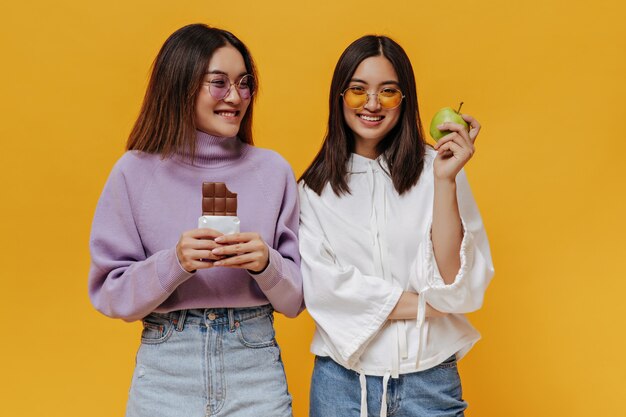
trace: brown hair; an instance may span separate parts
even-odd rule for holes
[[[419,115],[416,86],[413,70],[409,59],[404,50],[393,40],[385,36],[367,35],[356,40],[343,52],[335,68],[330,88],[328,128],[322,146],[311,164],[299,179],[319,195],[329,181],[336,195],[351,193],[347,181],[347,163],[355,145],[353,133],[344,120],[342,99],[340,95],[348,86],[352,76],[362,61],[372,56],[383,56],[390,61],[398,76],[399,87],[405,96],[402,105],[399,121],[378,145],[378,149],[387,163],[395,189],[402,194],[416,184],[423,170],[425,150],[426,145]]]
[[[196,128],[194,114],[196,98],[209,61],[216,50],[230,44],[242,54],[247,72],[257,80],[256,68],[249,52],[245,45],[230,32],[200,24],[192,24],[181,28],[172,34],[165,42],[154,61],[148,86],[140,112],[127,141],[127,150],[138,150],[149,153],[160,153],[164,158],[180,151],[187,153],[193,162],[195,152]],[[239,139],[248,144],[253,145],[252,133],[253,97],[243,118],[238,135]]]

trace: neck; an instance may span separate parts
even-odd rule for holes
[[[236,137],[221,137],[210,135],[201,131],[196,131],[195,151],[193,155],[188,151],[178,153],[180,158],[183,162],[199,166],[215,166],[226,165],[239,159],[246,152],[247,146]]]
[[[376,146],[366,146],[362,144],[357,143],[355,147],[354,153],[369,159],[376,159],[380,156],[380,152],[378,151]]]

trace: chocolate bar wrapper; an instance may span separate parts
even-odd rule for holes
[[[208,228],[216,230],[226,235],[240,232],[240,219],[236,216],[227,216],[205,215],[198,218],[198,228]]]

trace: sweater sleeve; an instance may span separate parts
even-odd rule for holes
[[[470,189],[465,172],[461,171],[457,177],[457,197],[464,233],[459,254],[461,262],[460,268],[451,284],[446,285],[438,269],[433,250],[433,246],[430,234],[430,226],[428,230],[428,235],[423,237],[419,246],[417,259],[411,270],[411,280],[416,290],[425,297],[425,301],[439,311],[450,313],[466,313],[481,309],[485,292],[493,276],[494,272],[488,240],[479,211]]]
[[[312,202],[319,197],[312,191],[301,186],[300,243],[305,301],[308,312],[312,316],[325,343],[349,368],[354,366],[367,346],[386,322],[389,315],[397,303],[402,293],[402,288],[379,277],[364,274],[353,265],[341,265],[327,239]]]
[[[297,186],[292,171],[287,169],[286,181],[281,205],[275,228],[274,240],[269,247],[269,263],[265,270],[259,273],[250,273],[275,309],[288,317],[296,317],[304,308],[302,284],[302,275],[300,269],[300,256],[298,246],[299,208]]]
[[[143,318],[163,303],[177,287],[193,275],[182,268],[179,263],[174,248],[165,249],[147,257],[136,224],[132,201],[133,197],[129,192],[121,165],[119,161],[110,174],[97,206],[92,226],[90,242],[91,264],[89,275],[89,296],[95,308],[107,316],[131,321]]]

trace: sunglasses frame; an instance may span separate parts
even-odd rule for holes
[[[390,88],[398,92],[402,95],[400,101],[397,106],[391,107],[384,107],[380,99],[380,95],[382,91],[382,89],[376,93],[368,93],[364,88],[356,86],[351,87],[347,87],[340,95],[342,98],[344,103],[350,108],[354,110],[364,108],[367,104],[369,102],[370,96],[375,95],[377,100],[379,104],[383,109],[390,110],[397,108],[401,106],[403,99],[404,101],[405,96],[400,89],[394,88]],[[357,89],[358,88],[364,90],[367,97],[366,101],[364,102],[362,106],[356,107],[352,107],[346,102],[345,93],[349,90]],[[384,89],[389,88],[388,86]]]
[[[233,83],[225,74],[214,74],[212,75],[220,76],[227,80],[229,84],[228,88],[226,92],[222,98],[219,98],[214,95],[211,88],[211,84],[215,79],[207,81],[205,82],[208,84],[209,92],[213,98],[219,101],[224,100],[230,93],[232,87],[234,86],[237,93],[242,100],[250,100],[256,92],[256,81],[255,77],[251,74],[246,74],[241,77],[238,82]],[[250,97],[244,99],[241,95],[239,90],[241,82],[249,76],[252,80],[254,87],[253,89],[250,89]],[[208,70],[205,74],[212,74]]]

